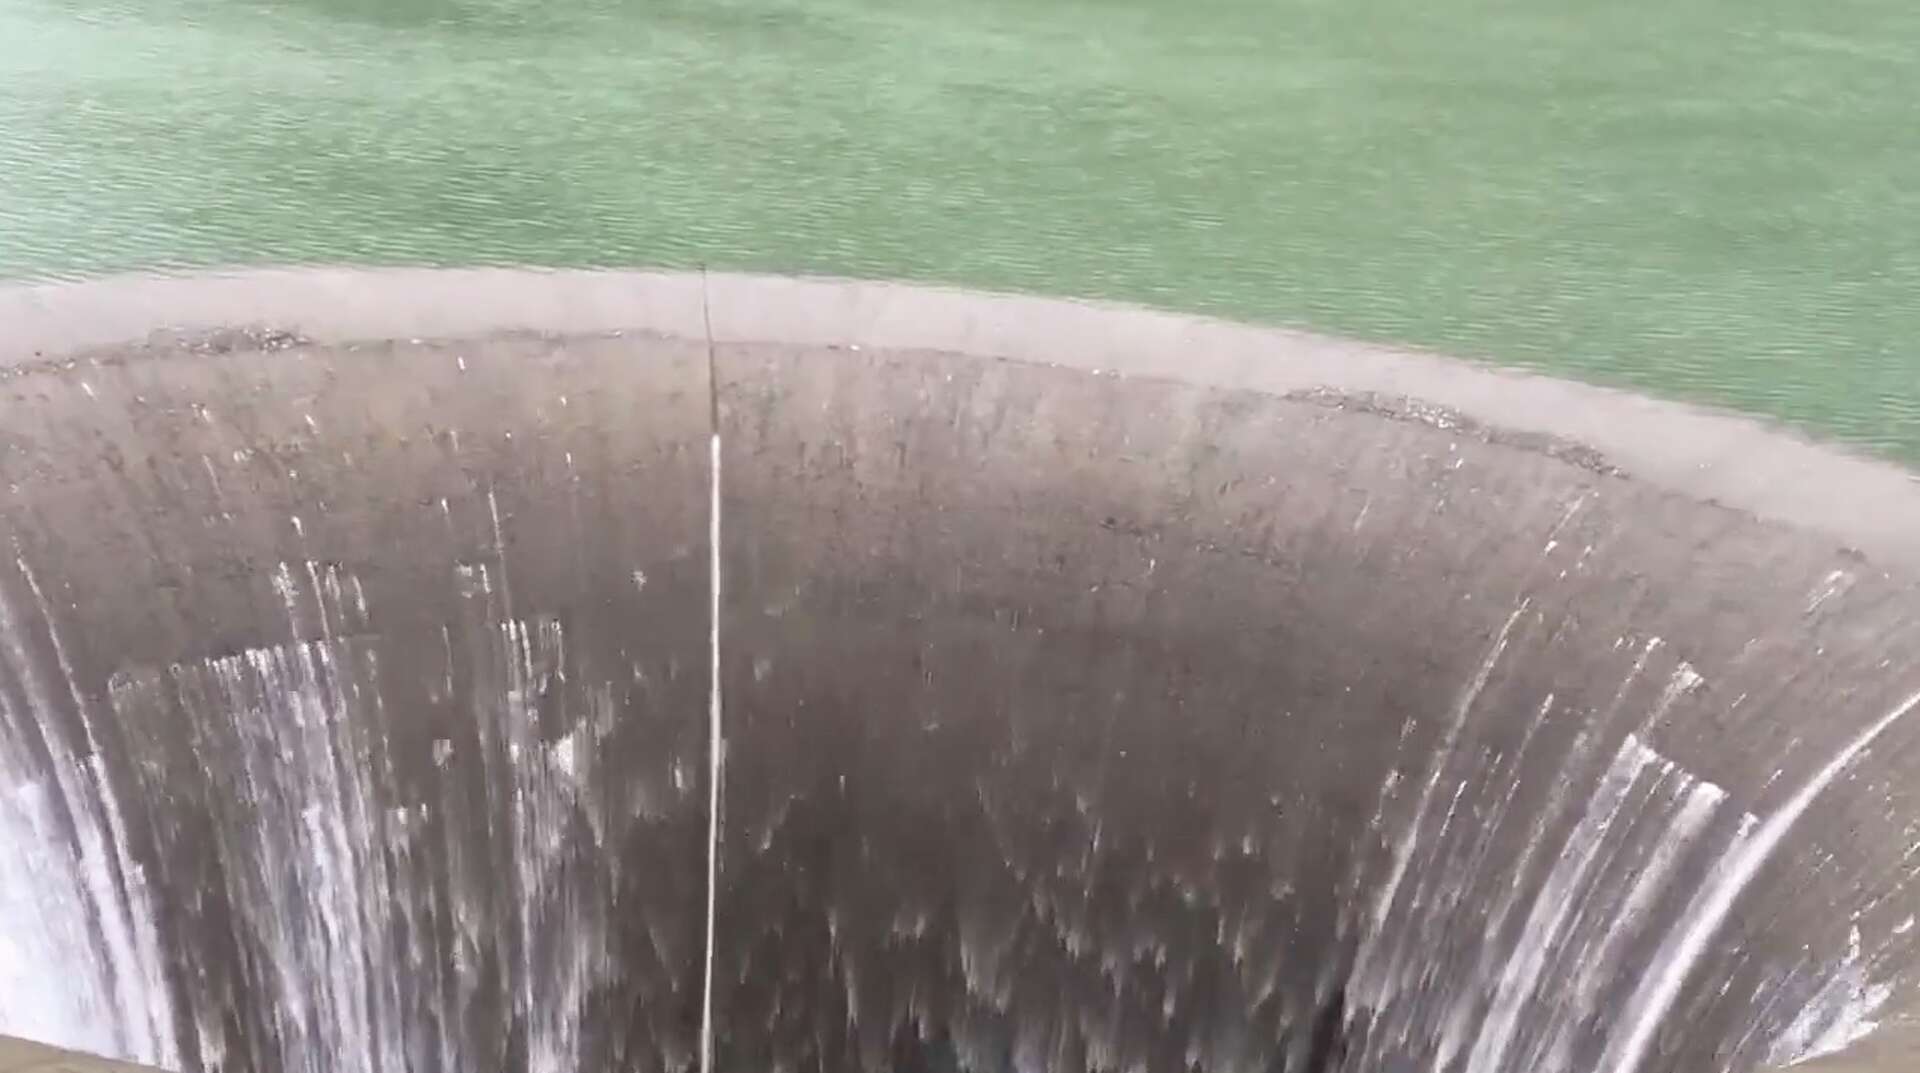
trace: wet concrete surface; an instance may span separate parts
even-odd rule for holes
[[[0,566],[0,857],[35,884],[0,881],[6,912],[35,926],[0,955],[0,1030],[175,1068],[248,1070],[690,1069],[811,1070],[1267,1069],[1308,1073],[1754,1070],[1848,1042],[1897,1047],[1915,979],[1914,769],[1920,489],[1907,474],[1721,415],[1406,353],[1137,311],[840,282],[660,275],[315,272],[0,291],[0,478],[12,554]],[[77,966],[55,996],[24,984],[51,957]]]
[[[0,1038],[0,1069],[8,1073],[143,1073],[141,1067],[16,1039]]]

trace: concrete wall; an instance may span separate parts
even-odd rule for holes
[[[1909,1001],[1916,926],[1910,861],[1920,495],[1910,475],[1722,415],[1415,354],[1139,311],[862,284],[714,276],[305,272],[0,291],[0,476],[12,561],[0,562],[0,776],[17,794],[0,814],[0,852],[41,882],[0,884],[8,913],[40,925],[0,965],[78,958],[61,996],[0,987],[0,1028],[172,1066],[262,1070],[689,1069],[799,1069],[1747,1070],[1843,1039]],[[711,781],[716,711],[726,762]]]

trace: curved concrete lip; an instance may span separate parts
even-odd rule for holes
[[[1278,395],[1301,395],[1542,449],[1576,462],[1825,536],[1885,567],[1920,572],[1920,473],[1809,440],[1757,418],[1408,349],[1127,306],[884,282],[729,273],[499,269],[264,269],[189,276],[148,276],[0,287],[0,366],[17,366],[145,339],[157,331],[189,333],[252,325],[321,342],[480,335],[503,330],[563,334],[640,332],[724,342],[765,342],[949,352]]]

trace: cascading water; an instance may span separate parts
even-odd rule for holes
[[[76,749],[40,667],[29,657],[22,623],[8,600],[0,595],[0,648],[7,674],[0,688],[0,877],[0,1014],[0,1030],[97,1052],[132,1057],[164,1065],[178,1061],[144,870],[130,861],[120,806],[105,776],[105,762],[87,720],[83,747]],[[49,966],[65,966],[59,986],[48,986],[43,977]],[[77,690],[68,696],[77,714],[86,704]],[[40,603],[42,629],[51,630],[44,601]]]
[[[21,362],[0,384],[0,520],[12,545],[0,586],[0,1031],[173,1068],[277,1073],[619,1070],[1280,1070],[1289,1073],[1743,1073],[1846,1047],[1911,1005],[1919,801],[1910,795],[1920,600],[1900,573],[1809,529],[1704,503],[1553,439],[1338,390],[1349,364],[1253,390],[1200,374],[1298,361],[1302,339],[1070,306],[1058,323],[1125,322],[1097,345],[1017,335],[1036,311],[897,289],[720,278],[629,277],[457,277],[491,298],[411,332],[392,279],[364,292],[333,276],[303,295],[352,323],[331,337],[317,313],[265,332],[187,335]],[[1123,377],[954,353],[1030,346],[1100,369],[1174,348],[1193,376]],[[0,302],[14,324],[83,323],[58,289]],[[176,303],[225,324],[214,284],[179,283]],[[967,346],[920,342],[907,311],[969,331]],[[298,276],[231,285],[270,310]],[[821,309],[868,334],[819,338]]]
[[[1920,694],[1908,699],[1861,732],[1763,823],[1751,813],[1725,810],[1726,791],[1679,768],[1643,741],[1681,695],[1705,684],[1693,667],[1680,662],[1650,712],[1623,739],[1595,780],[1586,783],[1598,743],[1621,714],[1619,703],[1579,730],[1566,754],[1544,760],[1526,755],[1540,724],[1531,724],[1512,757],[1458,757],[1454,729],[1432,766],[1365,935],[1347,1001],[1357,1003],[1365,1043],[1355,1069],[1438,1068],[1473,1073],[1560,1073],[1597,1068],[1632,1073],[1739,895],[1816,797],[1878,736],[1920,704]],[[1769,1063],[1784,1065],[1840,1049],[1869,1032],[1891,989],[1858,987],[1859,935],[1847,957],[1821,968],[1829,975],[1799,1016],[1824,1031],[1790,1031],[1768,1053]],[[1516,793],[1528,777],[1553,782],[1545,808],[1529,820],[1509,814]],[[1509,620],[1453,715],[1453,728],[1464,721],[1523,606]],[[1526,827],[1519,858],[1488,869],[1488,849],[1509,821]],[[1627,672],[1622,698],[1663,644],[1653,638]],[[1604,986],[1641,975],[1628,1001],[1602,1001]],[[1445,780],[1457,780],[1443,817],[1428,812]],[[1628,950],[1657,936],[1659,941],[1635,965],[1622,962]],[[1556,843],[1545,834],[1565,813],[1579,817]],[[1694,888],[1672,886],[1677,868],[1691,859]],[[1417,856],[1417,871],[1401,902],[1402,877]],[[1536,887],[1530,877],[1536,861],[1550,862]],[[1537,713],[1543,721],[1554,709],[1550,696]],[[1568,797],[1590,784],[1584,801]]]

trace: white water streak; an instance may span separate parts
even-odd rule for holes
[[[710,661],[708,837],[706,887],[707,894],[699,1065],[700,1073],[711,1073],[713,1058],[713,997],[714,985],[722,759],[721,631],[721,439],[717,431],[710,438]]]
[[[296,633],[305,607],[318,607],[321,639],[260,648],[173,669],[173,684],[192,728],[194,753],[206,771],[234,773],[240,785],[207,788],[236,936],[262,974],[251,982],[272,1014],[269,1062],[287,1073],[376,1073],[401,1068],[469,1069],[467,1022],[488,943],[499,951],[508,1016],[524,1030],[528,1073],[565,1073],[581,1062],[583,1017],[608,968],[603,894],[592,875],[576,867],[574,838],[591,820],[594,741],[582,741],[580,713],[567,705],[566,638],[557,620],[489,622],[483,630],[470,702],[475,734],[506,766],[486,771],[488,787],[501,792],[494,851],[473,860],[462,839],[448,834],[446,875],[431,875],[414,850],[432,815],[461,815],[469,773],[444,765],[440,800],[401,802],[388,754],[374,654],[348,638],[367,620],[354,578],[308,563],[304,584],[283,564],[272,579]],[[218,1011],[196,1010],[206,1053],[219,1054]],[[442,962],[449,964],[457,993],[443,1017],[428,1012],[440,1003]],[[444,954],[434,938],[434,919],[445,911],[453,938]],[[455,754],[449,741],[435,755],[448,766]]]
[[[1620,970],[1619,962],[1626,939],[1639,933],[1639,926],[1684,855],[1690,850],[1728,795],[1722,788],[1678,769],[1676,765],[1661,758],[1664,776],[1678,775],[1682,803],[1648,861],[1641,866],[1623,902],[1612,910],[1598,938],[1578,953],[1571,995],[1561,1000],[1565,1008],[1554,1032],[1552,1069],[1566,1069],[1575,1027],[1595,1010],[1602,986]]]
[[[1629,1004],[1629,1030],[1609,1045],[1601,1067],[1609,1073],[1635,1073],[1658,1029],[1708,945],[1729,914],[1735,902],[1817,796],[1891,725],[1920,705],[1920,693],[1915,693],[1852,739],[1772,816],[1734,846],[1660,947],[1653,960],[1654,971],[1640,985]]]
[[[584,887],[577,870],[569,868],[569,836],[587,793],[580,769],[580,731],[574,729],[550,743],[543,743],[539,723],[539,699],[560,686],[565,666],[565,636],[558,622],[543,618],[532,625],[511,621],[500,625],[507,673],[503,719],[514,790],[510,821],[517,886],[515,902],[519,932],[516,1000],[527,1025],[528,1073],[565,1073],[576,1068],[582,1057],[581,1016],[593,986],[605,975],[604,934],[591,890]]]
[[[1467,1062],[1468,1070],[1500,1070],[1519,1025],[1521,1013],[1536,996],[1544,969],[1564,944],[1567,922],[1586,887],[1607,835],[1641,772],[1659,758],[1631,735],[1621,747],[1534,901],[1514,950],[1504,966],[1491,1005]]]
[[[1859,927],[1850,929],[1848,953],[1840,964],[1828,970],[1827,979],[1804,1004],[1795,1018],[1770,1045],[1765,1060],[1769,1067],[1788,1066],[1841,1051],[1878,1028],[1877,1016],[1894,994],[1894,985],[1870,981]]]
[[[1397,899],[1447,764],[1462,734],[1469,715],[1508,644],[1512,629],[1529,605],[1524,599],[1506,619],[1466,688],[1457,699],[1417,802],[1414,813],[1397,845],[1388,873],[1372,910],[1371,925],[1355,970],[1355,980],[1370,983],[1382,931]]]
[[[1630,733],[1621,744],[1532,903],[1512,949],[1508,951],[1464,1068],[1473,1073],[1568,1069],[1575,1036],[1584,1028],[1599,990],[1618,970],[1619,948],[1632,938],[1678,864],[1728,795],[1724,791],[1685,772]],[[1656,836],[1646,862],[1634,870],[1616,904],[1594,904],[1597,896],[1620,885],[1608,879],[1637,826],[1636,818],[1654,801],[1679,802]]]
[[[385,978],[400,968],[390,944],[393,902],[374,817],[379,814],[354,725],[337,645],[319,640],[251,650],[177,670],[176,681],[200,725],[195,750],[212,769],[240,771],[246,790],[224,805],[216,830],[227,871],[229,901],[259,943],[270,977],[258,983],[272,992],[279,1023],[281,1068],[312,1073],[378,1073],[386,1056],[405,1054],[397,1012],[372,999],[398,990],[399,981]]]
[[[86,708],[43,594],[23,559],[17,562],[35,596],[83,732],[84,758],[73,749],[10,602],[0,593],[0,666],[19,690],[27,710],[16,711],[6,692],[0,692],[0,881],[5,936],[0,942],[0,1031],[166,1067],[180,1064],[172,1008],[145,874],[129,854],[124,824]],[[46,750],[45,775],[37,774],[33,738]],[[59,986],[50,986],[49,970],[59,972]]]

